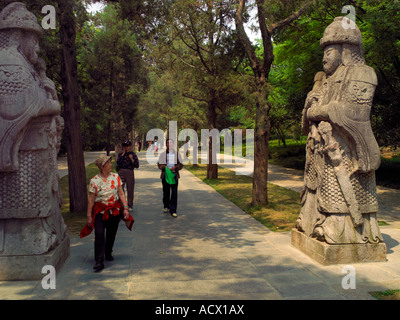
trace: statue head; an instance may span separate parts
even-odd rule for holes
[[[335,71],[342,63],[342,46],[338,44],[331,44],[324,48],[323,64],[324,70],[328,75],[329,75],[335,72]]]
[[[42,28],[38,23],[37,19],[34,14],[28,11],[24,3],[14,2],[5,7],[0,13],[0,32],[3,38],[2,42],[8,42],[9,47],[17,46],[19,51],[27,58],[27,60],[33,64],[37,63],[39,51],[39,39],[43,32]],[[4,34],[10,35],[6,38]],[[3,40],[7,38],[7,41]]]
[[[354,28],[343,28],[343,19],[346,17],[336,17],[332,23],[326,28],[323,37],[320,41],[320,45],[324,50],[324,57],[323,59],[324,69],[327,74],[332,74],[341,65],[345,65],[345,66],[357,64],[365,64],[362,48],[362,37],[361,32],[358,27],[354,24]]]
[[[25,31],[30,31],[36,33],[39,37],[42,35],[43,31],[41,27],[38,23],[36,16],[32,13],[28,11],[25,4],[20,2],[13,2],[5,7],[0,13],[0,30],[11,29],[21,29]]]

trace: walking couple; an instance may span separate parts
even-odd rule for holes
[[[178,180],[180,177],[179,172],[183,167],[183,165],[179,153],[174,148],[174,143],[172,139],[167,139],[166,144],[167,147],[165,151],[159,155],[158,163],[158,167],[161,171],[161,176],[163,192],[163,203],[164,207],[163,211],[166,213],[170,213],[172,217],[177,217],[177,200]],[[133,168],[139,168],[139,162],[135,153],[131,151],[131,141],[126,141],[122,144],[124,151],[119,154],[117,162],[118,169],[118,173],[121,177],[123,188],[125,183],[127,187],[128,201],[129,211],[132,211],[134,195],[134,187],[135,181]]]

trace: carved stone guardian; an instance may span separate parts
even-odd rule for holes
[[[40,279],[44,276],[41,272],[43,266],[51,265],[58,269],[69,256],[69,240],[60,210],[61,202],[57,159],[64,122],[60,115],[60,106],[54,84],[46,75],[44,61],[38,58],[39,48],[39,40],[42,30],[35,16],[29,12],[23,3],[14,2],[5,7],[0,13],[0,280]]]
[[[356,25],[354,29],[345,29],[342,25],[343,17],[337,17],[326,29],[320,43],[324,51],[323,65],[325,70],[316,74],[312,91],[308,94],[303,112],[303,129],[308,135],[306,150],[306,160],[303,191],[301,195],[302,209],[292,234],[292,243],[317,260],[324,264],[378,261],[386,261],[386,248],[378,224],[376,214],[378,210],[375,176],[375,172],[380,166],[380,151],[372,131],[370,121],[370,113],[377,82],[375,71],[364,63],[361,32]]]

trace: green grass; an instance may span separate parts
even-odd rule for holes
[[[371,295],[375,298],[379,300],[400,300],[400,290],[398,289],[396,290],[389,290],[382,292],[370,292]]]
[[[200,164],[197,166],[192,166],[188,165],[184,167],[200,179],[212,187],[227,199],[232,202],[244,211],[273,231],[288,231],[292,229],[298,217],[301,207],[298,193],[294,191],[271,184],[268,184],[269,200],[269,204],[265,207],[251,207],[252,191],[252,177],[240,175],[236,175],[234,171],[222,167],[218,167],[218,179],[211,180],[206,178],[207,172],[207,166]]]

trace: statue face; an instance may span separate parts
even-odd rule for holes
[[[341,51],[341,45],[328,45],[324,50],[323,64],[324,70],[328,75],[334,73],[336,69],[340,66],[342,62]]]
[[[36,34],[32,32],[29,32],[24,35],[23,39],[23,43],[21,45],[21,49],[22,53],[27,59],[27,60],[33,64],[37,63],[40,50],[39,45],[39,38]]]

